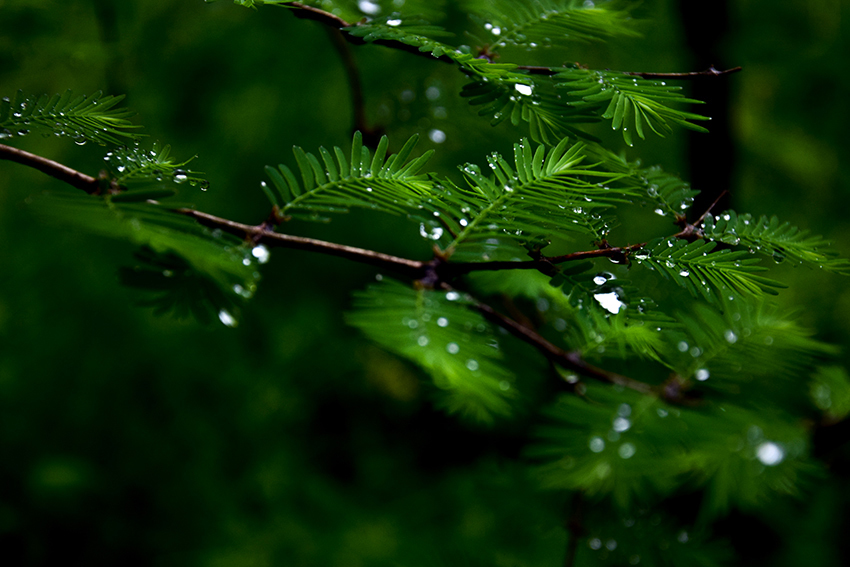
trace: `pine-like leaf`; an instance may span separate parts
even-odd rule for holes
[[[326,213],[346,212],[353,206],[397,214],[415,211],[432,186],[427,176],[417,174],[433,153],[433,149],[414,159],[409,159],[419,135],[412,136],[398,153],[387,157],[388,139],[383,136],[374,155],[362,143],[361,132],[355,132],[349,160],[340,148],[335,147],[332,153],[320,147],[320,158],[297,147],[293,148],[301,180],[297,179],[290,168],[282,164],[277,168],[265,167],[273,185],[262,184],[264,192],[283,217],[327,221]]]
[[[727,510],[730,505],[751,506],[774,494],[796,493],[801,482],[815,471],[807,458],[806,432],[797,424],[765,411],[751,411],[725,403],[721,406],[706,406],[696,409],[669,406],[657,399],[628,391],[619,392],[597,384],[587,384],[585,397],[562,396],[548,415],[554,424],[539,431],[542,441],[532,454],[548,461],[541,469],[543,481],[548,487],[584,491],[590,495],[609,495],[622,509],[668,494],[685,482],[704,484],[708,487],[704,515],[714,515]]]
[[[126,146],[108,152],[104,158],[115,181],[121,186],[157,183],[168,181],[180,184],[188,183],[192,186],[198,186],[205,191],[209,186],[209,182],[202,177],[203,173],[184,169],[195,157],[179,162],[171,157],[171,149],[169,145],[161,146],[155,142],[150,150],[143,149],[138,146]]]
[[[723,242],[728,244],[745,246],[750,250],[770,257],[779,264],[789,258],[794,263],[808,263],[830,271],[845,275],[850,274],[850,260],[836,257],[837,253],[825,249],[831,244],[820,236],[812,235],[806,230],[800,230],[787,222],[781,223],[777,217],[770,218],[763,216],[757,220],[750,214],[739,215],[730,210],[715,217],[707,214],[702,228],[706,238]]]
[[[507,400],[512,394],[512,376],[500,362],[502,355],[490,324],[476,311],[470,308],[471,299],[455,291],[417,290],[386,278],[379,284],[370,286],[365,292],[355,294],[354,309],[347,316],[348,322],[357,327],[380,345],[419,364],[432,376],[437,386],[447,393],[445,405],[450,412],[460,412],[479,420],[488,421],[495,415],[509,414],[510,406]]]
[[[79,146],[90,141],[101,145],[125,143],[129,140],[138,139],[140,135],[127,131],[139,127],[132,124],[128,119],[134,113],[126,109],[116,108],[123,96],[105,96],[99,91],[89,96],[83,95],[76,96],[69,90],[62,95],[42,96],[24,95],[22,91],[18,91],[14,99],[4,98],[0,101],[0,139],[26,135],[33,129],[46,129],[58,136],[71,136]]]
[[[714,252],[717,242],[696,240],[690,243],[674,238],[662,238],[650,242],[645,249],[632,255],[633,260],[638,264],[657,271],[664,277],[685,288],[695,297],[701,296],[709,301],[715,301],[732,293],[748,296],[759,296],[765,294],[777,294],[776,288],[788,287],[781,283],[755,274],[768,269],[757,265],[758,260],[749,256],[745,251],[732,251],[727,249]]]
[[[666,333],[665,342],[669,346],[664,358],[679,375],[692,380],[700,390],[738,397],[738,405],[755,409],[776,406],[788,411],[807,411],[795,386],[799,381],[799,375],[815,365],[820,358],[836,354],[837,348],[813,339],[812,333],[803,327],[789,314],[760,302],[746,302],[734,300],[724,302],[721,311],[704,304],[695,304],[689,313],[678,313],[677,318],[681,324],[677,333]]]
[[[517,46],[530,48],[554,46],[561,47],[576,42],[585,42],[620,36],[635,36],[639,35],[630,27],[630,16],[626,11],[613,8],[611,3],[588,3],[577,0],[528,0],[520,2],[512,0],[492,0],[477,5],[475,11],[489,37],[485,39],[492,53],[508,46]]]
[[[268,258],[265,247],[247,248],[235,237],[206,229],[191,219],[150,201],[121,198],[135,192],[130,191],[118,195],[103,197],[78,194],[49,194],[37,201],[37,210],[46,217],[96,234],[130,241],[143,247],[140,266],[122,272],[123,282],[145,289],[157,295],[147,303],[161,311],[174,308],[178,314],[210,312],[223,323],[232,326],[236,324],[234,306],[254,293],[259,276],[255,266]],[[210,318],[200,314],[201,321]]]
[[[707,132],[705,128],[694,124],[691,120],[708,120],[707,117],[673,108],[669,104],[680,103],[696,104],[702,101],[686,98],[680,93],[681,87],[668,86],[665,82],[645,79],[635,76],[609,71],[595,71],[575,67],[563,69],[553,77],[564,95],[574,99],[569,104],[576,108],[598,114],[603,118],[611,120],[613,129],[622,131],[624,139],[629,146],[633,145],[634,133],[645,140],[647,128],[662,137],[672,132],[671,123],[693,130]]]
[[[462,188],[449,183],[435,189],[433,202],[428,204],[445,225],[446,231],[440,229],[439,234],[445,237],[447,255],[478,247],[482,244],[526,243],[558,236],[583,235],[597,240],[602,239],[607,231],[606,219],[600,214],[627,198],[629,193],[610,190],[605,183],[618,177],[614,174],[596,170],[593,165],[584,165],[583,144],[569,145],[565,138],[547,153],[543,145],[533,151],[530,143],[526,140],[514,145],[514,167],[496,153],[487,157],[492,174],[486,177],[476,165],[467,164],[462,169],[469,188]]]
[[[589,139],[595,139],[573,125],[581,123],[594,122],[599,119],[586,109],[567,106],[547,85],[548,79],[533,80],[530,76],[514,73],[504,77],[490,77],[464,85],[460,95],[469,98],[471,106],[480,106],[479,115],[490,117],[491,125],[495,126],[508,119],[516,127],[522,122],[528,123],[530,137],[537,142],[552,144],[568,135]]]

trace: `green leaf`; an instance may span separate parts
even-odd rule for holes
[[[204,173],[185,169],[194,157],[184,161],[178,161],[171,157],[169,145],[161,146],[156,141],[149,151],[138,146],[125,146],[109,151],[104,158],[115,182],[123,186],[136,186],[146,184],[157,184],[167,182],[182,184],[187,183],[191,186],[198,186],[205,191],[209,186],[209,181],[202,177]]]
[[[71,136],[78,145],[93,142],[101,145],[110,144],[119,144],[138,139],[142,135],[127,131],[140,127],[133,124],[127,119],[135,113],[117,106],[124,96],[103,96],[100,91],[88,96],[84,95],[74,96],[70,90],[61,95],[57,94],[51,97],[44,95],[40,97],[25,94],[19,90],[14,99],[4,98],[0,104],[0,139],[26,135],[33,129],[47,130],[58,136]]]
[[[772,258],[775,262],[780,263],[787,259],[793,262],[810,264],[843,275],[850,275],[850,260],[836,257],[838,253],[825,249],[831,244],[820,236],[812,235],[806,230],[800,230],[787,222],[781,223],[777,217],[770,218],[763,216],[758,219],[749,214],[739,215],[730,210],[716,216],[706,215],[703,226],[704,233],[707,238],[728,244],[744,246],[750,250]]]
[[[648,80],[641,77],[610,71],[597,71],[573,67],[561,69],[553,78],[557,87],[567,99],[567,104],[582,111],[611,120],[613,129],[622,131],[624,139],[629,146],[633,145],[632,132],[636,132],[641,139],[645,139],[645,125],[661,138],[672,131],[671,124],[702,132],[708,130],[691,122],[710,119],[706,117],[674,108],[670,104],[679,103],[697,104],[702,101],[686,98],[680,93],[681,87],[668,86],[664,81]]]
[[[492,0],[477,7],[476,15],[486,33],[483,41],[489,44],[489,51],[495,52],[508,46],[516,46],[526,48],[549,47],[564,47],[579,42],[583,43],[619,36],[638,36],[631,26],[631,19],[627,11],[617,9],[603,3],[589,4],[572,0],[528,0],[521,2],[509,0]]]
[[[100,235],[129,241],[142,247],[140,266],[122,271],[122,280],[129,285],[146,289],[156,296],[147,302],[159,311],[174,309],[179,316],[195,313],[201,321],[216,319],[229,326],[236,325],[236,307],[254,293],[259,275],[255,266],[269,256],[264,247],[259,251],[243,245],[238,238],[205,228],[192,219],[150,201],[139,201],[125,198],[135,192],[129,191],[118,195],[103,197],[79,194],[47,194],[35,201],[36,210],[49,220],[60,222]]]
[[[293,148],[303,184],[299,182],[288,167],[281,164],[277,169],[267,166],[266,170],[275,191],[271,191],[267,186],[263,189],[273,206],[277,206],[282,217],[326,221],[325,214],[347,212],[352,206],[396,214],[405,214],[415,211],[432,186],[432,182],[419,172],[433,153],[433,149],[413,160],[407,160],[419,136],[413,135],[398,154],[385,159],[389,142],[385,136],[381,139],[375,156],[362,144],[362,135],[357,131],[353,140],[350,165],[346,160],[344,152],[339,148],[334,148],[333,152],[320,148],[322,163],[314,155],[299,148]]]
[[[810,395],[816,406],[833,422],[841,421],[850,415],[850,378],[844,368],[833,366],[819,368],[817,373],[813,376],[810,385]]]
[[[366,291],[355,294],[353,309],[347,316],[348,322],[357,327],[373,340],[385,348],[417,363],[431,375],[436,385],[446,393],[443,403],[449,412],[458,412],[481,421],[491,421],[495,415],[507,415],[510,411],[509,398],[513,396],[513,377],[501,363],[502,354],[491,325],[473,308],[469,297],[454,291],[418,290],[385,278],[379,284],[371,285]]]
[[[674,238],[662,238],[650,242],[645,249],[631,256],[635,262],[658,272],[663,276],[689,291],[695,297],[702,297],[708,301],[717,301],[732,293],[746,296],[777,295],[776,288],[788,287],[779,282],[755,274],[767,270],[763,267],[755,265],[759,260],[751,257],[744,251],[733,252],[727,249],[714,251],[718,243],[711,241],[695,241],[689,243],[683,240]]]
[[[527,139],[514,146],[514,163],[513,167],[497,153],[488,156],[489,176],[483,174],[478,166],[468,164],[461,168],[467,182],[467,188],[459,187],[448,181],[433,188],[434,200],[426,205],[444,224],[437,239],[423,228],[423,235],[436,240],[443,235],[447,254],[461,253],[463,258],[470,252],[479,259],[488,259],[480,255],[482,244],[497,247],[503,244],[521,244],[562,236],[581,235],[600,240],[607,232],[607,219],[602,215],[615,205],[628,199],[629,191],[611,191],[605,184],[619,176],[595,168],[593,164],[584,165],[583,144],[569,145],[565,138],[547,153],[542,145],[533,152]]]

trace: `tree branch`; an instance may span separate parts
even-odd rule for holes
[[[176,213],[191,217],[206,227],[216,229],[248,239],[257,244],[315,252],[344,258],[383,269],[391,270],[414,279],[420,279],[426,275],[428,263],[394,256],[375,251],[308,238],[273,232],[266,223],[255,225],[243,224],[192,209],[173,209]]]
[[[644,394],[665,397],[665,392],[659,390],[648,384],[593,366],[582,360],[578,352],[574,351],[566,351],[556,346],[531,329],[497,312],[490,306],[479,302],[474,306],[486,319],[503,328],[516,337],[534,347],[548,359],[566,369],[607,384],[622,386]]]
[[[702,71],[678,73],[633,72],[629,71],[621,71],[623,75],[638,76],[647,79],[692,80],[699,79],[714,78],[738,72],[742,70],[740,66],[725,70],[718,70],[712,66]],[[525,71],[530,74],[545,75],[556,75],[562,68],[554,67],[534,66],[520,65],[516,69]]]
[[[643,248],[647,243],[640,243],[622,247],[610,247],[572,253],[559,256],[549,257],[542,256],[537,259],[526,261],[461,262],[455,263],[447,263],[440,267],[440,273],[446,277],[455,277],[477,271],[494,271],[510,269],[531,269],[540,271],[545,274],[552,274],[555,264],[592,258],[604,257],[620,259],[626,257],[630,252]]]
[[[68,184],[89,194],[97,194],[100,190],[100,184],[98,179],[77,171],[59,163],[37,155],[12,147],[0,144],[0,159],[9,160],[33,168]]]

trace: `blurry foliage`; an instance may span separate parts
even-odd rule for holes
[[[561,565],[570,528],[579,535],[576,565],[727,565],[785,565],[840,565],[850,447],[840,435],[850,409],[846,354],[828,344],[847,345],[850,296],[842,279],[798,263],[846,274],[847,264],[824,249],[850,250],[843,206],[850,178],[838,164],[847,151],[847,3],[825,1],[789,6],[752,2],[735,5],[727,56],[747,70],[733,78],[740,177],[732,191],[736,207],[765,217],[727,212],[705,217],[709,244],[656,240],[633,269],[645,282],[640,295],[626,266],[599,261],[549,276],[525,273],[475,274],[473,288],[532,319],[544,335],[624,374],[661,382],[672,372],[691,381],[707,404],[684,408],[610,386],[580,384],[577,393],[553,396],[551,371],[524,345],[517,346],[468,308],[468,297],[375,280],[374,269],[286,250],[257,272],[269,253],[167,212],[175,197],[227,218],[255,221],[269,214],[265,196],[280,209],[301,210],[306,220],[353,207],[366,208],[323,225],[293,221],[287,230],[411,257],[427,257],[432,243],[469,260],[494,252],[490,222],[527,230],[500,243],[509,260],[540,244],[536,225],[565,227],[576,215],[571,208],[548,215],[544,189],[573,190],[551,173],[573,166],[638,202],[633,212],[598,197],[599,222],[576,228],[580,245],[561,238],[550,245],[555,250],[585,249],[602,236],[617,242],[672,233],[648,222],[645,206],[669,218],[686,210],[695,192],[681,180],[681,127],[700,117],[666,104],[689,100],[651,81],[643,99],[615,86],[623,75],[570,68],[557,78],[517,73],[514,63],[553,64],[527,48],[565,26],[583,42],[552,52],[595,68],[684,70],[674,5],[662,0],[645,3],[631,14],[658,21],[637,41],[627,25],[610,48],[595,42],[587,3],[530,1],[511,13],[499,3],[463,1],[476,18],[460,22],[452,2],[307,1],[352,22],[375,18],[350,32],[370,42],[390,38],[453,61],[455,67],[377,46],[353,47],[363,78],[368,120],[388,133],[377,150],[301,152],[350,139],[351,113],[343,68],[320,27],[255,0],[257,13],[221,2],[209,4],[0,1],[0,78],[11,101],[0,109],[2,139],[94,175],[101,162],[128,191],[103,197],[79,196],[35,171],[4,163],[0,186],[0,404],[4,461],[0,469],[0,541],[9,564],[392,565]],[[138,137],[116,96],[14,98],[18,86],[27,92],[124,92],[153,139],[167,140],[196,160],[176,160],[164,144],[100,148]],[[159,317],[135,306],[139,292],[115,285],[116,279],[145,291],[142,303],[232,325],[241,313],[240,331]],[[780,263],[770,275],[791,285],[769,304],[742,298],[774,291],[774,283],[751,272],[756,256]],[[361,190],[389,177],[408,179],[408,193],[363,200]],[[411,366],[341,324],[342,314],[383,347],[435,371],[435,389]],[[397,142],[419,133],[423,140],[411,160],[384,161]],[[586,162],[562,161],[577,149],[557,145],[564,132],[604,143],[581,146]],[[547,9],[563,3],[580,16],[536,20],[526,5]],[[488,429],[435,411],[432,398],[447,409],[495,420]],[[368,209],[391,210],[412,197],[414,222]],[[392,23],[401,12],[444,26],[453,36],[429,26]],[[638,308],[610,313],[597,298],[611,295]],[[488,156],[489,176],[466,164],[461,183],[454,166]],[[616,27],[627,22],[626,2],[601,17]],[[67,229],[68,219],[92,232],[121,237],[114,243]],[[487,43],[502,56],[492,64],[473,55]],[[476,373],[482,380],[464,397],[462,372]],[[492,215],[492,206],[512,200],[516,216]],[[296,163],[267,169],[294,146]],[[441,202],[418,201],[426,190],[444,191]],[[479,114],[520,127],[491,129]],[[514,143],[523,129],[542,146]],[[47,202],[62,199],[63,226]],[[528,410],[555,399],[545,418]],[[560,93],[574,103],[571,111],[556,110]],[[94,100],[109,121],[90,121]],[[426,217],[438,211],[455,234]],[[424,240],[385,237],[418,230]],[[409,348],[411,339],[428,338],[425,350]],[[391,316],[407,325],[397,331],[385,323]],[[437,149],[425,177],[423,156]],[[62,144],[62,133],[89,145]],[[625,148],[646,137],[639,154]]]

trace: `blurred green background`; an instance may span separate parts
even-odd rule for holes
[[[45,190],[74,191],[34,170],[0,161],[0,563],[6,565],[394,566],[399,565],[558,565],[566,542],[560,497],[538,492],[517,460],[529,424],[522,418],[485,430],[435,411],[420,371],[371,345],[342,322],[351,291],[373,281],[375,270],[332,258],[276,249],[237,329],[157,317],[136,304],[140,294],[117,284],[117,268],[133,264],[131,246],[44,223],[30,210],[28,198]],[[245,10],[226,2],[0,0],[0,95],[62,92],[123,94],[151,139],[171,144],[178,159],[198,154],[192,168],[208,173],[210,191],[184,189],[180,196],[208,212],[243,222],[260,222],[269,212],[259,187],[265,164],[292,163],[290,146],[348,145],[353,117],[344,69],[325,29],[280,9]],[[694,21],[685,26],[679,4],[671,0],[645,0],[636,10],[644,37],[546,55],[540,62],[578,61],[601,68],[647,71],[700,70],[712,63],[745,69],[723,80],[730,90],[728,154],[689,156],[687,133],[637,144],[627,155],[684,174],[710,166],[731,171],[732,207],[756,214],[772,214],[832,239],[846,257],[850,252],[848,141],[850,80],[850,1],[838,0],[781,3],[753,0],[734,2],[714,47],[717,60],[705,61],[688,47]],[[449,174],[456,165],[509,147],[520,135],[506,125],[493,129],[457,96],[464,77],[447,65],[372,45],[353,49],[363,78],[368,123],[386,130],[396,147],[413,132],[422,134],[419,150],[438,149],[431,168]],[[776,502],[757,517],[730,518],[736,548],[748,565],[841,565],[837,538],[850,527],[844,510],[850,501],[847,456],[831,461],[834,475],[797,502]],[[806,269],[777,266],[776,276],[792,284],[777,300],[794,308],[823,340],[846,346],[850,332],[850,293],[843,278]],[[416,238],[417,227],[398,219],[357,213],[322,226],[295,226],[297,233],[422,259],[429,257],[428,245]],[[95,175],[105,150],[33,133],[13,144]],[[617,243],[670,231],[634,221],[611,236]],[[543,363],[521,349],[518,366],[535,369]],[[699,109],[723,122],[722,104]],[[508,54],[515,61],[538,63],[523,52]],[[600,130],[615,148],[623,141]],[[715,190],[693,177],[695,188]]]

